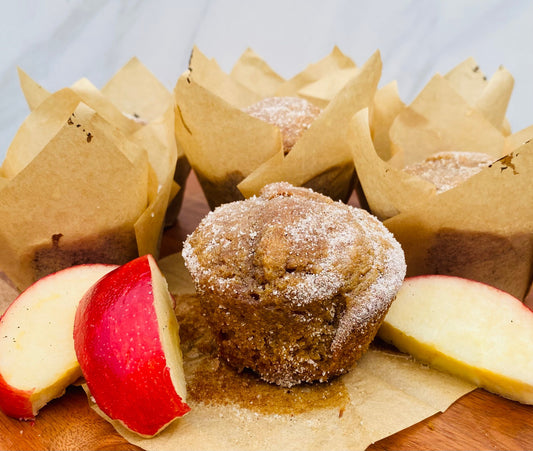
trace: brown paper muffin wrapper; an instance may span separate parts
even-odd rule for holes
[[[160,82],[135,56],[113,76],[99,92],[86,78],[78,81],[71,87],[85,102],[93,107],[131,139],[139,141],[141,145],[148,149],[151,164],[156,170],[160,184],[164,187],[158,196],[163,199],[170,193],[171,202],[167,209],[165,222],[168,226],[174,223],[181,207],[186,180],[190,171],[190,167],[182,150],[176,141],[174,131],[174,101],[172,95]],[[51,94],[19,69],[21,86],[31,110]],[[170,182],[166,179],[174,166],[174,182]]]
[[[307,385],[286,389],[265,383],[245,372],[239,374],[225,366],[215,355],[214,343],[199,309],[192,282],[183,264],[182,255],[175,254],[160,261],[160,266],[169,283],[169,288],[177,300],[176,312],[180,323],[180,332],[188,390],[187,402],[192,408],[188,414],[174,422],[154,438],[143,438],[127,430],[115,420],[111,422],[117,431],[128,441],[147,450],[300,450],[363,450],[373,443],[448,408],[454,401],[473,389],[472,385],[419,364],[412,359],[389,348],[374,345],[349,373],[328,383]],[[93,402],[89,394],[88,398],[92,408],[109,421]]]
[[[195,171],[211,208],[230,201],[239,200],[258,193],[265,184],[275,181],[287,181],[297,186],[310,187],[335,199],[347,200],[352,193],[355,175],[351,153],[353,134],[350,128],[350,119],[356,111],[371,104],[381,75],[381,61],[378,51],[359,69],[336,48],[332,54],[290,79],[285,81],[251,50],[247,50],[235,65],[231,74],[224,73],[215,61],[205,57],[198,49],[194,49],[188,71],[179,78],[175,90],[178,120],[176,134],[192,167]],[[300,96],[305,87],[313,89],[313,100],[325,109],[298,140],[288,155],[284,155],[278,128],[248,115],[241,110],[267,96]],[[315,83],[325,78],[337,76],[347,70],[352,70],[349,80],[342,79],[343,84],[326,83],[327,89],[320,90]]]
[[[405,165],[420,161],[432,154],[440,151],[459,150],[476,151],[488,154],[498,158],[504,154],[503,147],[508,128],[505,114],[514,83],[512,76],[507,70],[501,67],[490,80],[486,79],[473,59],[468,59],[445,75],[436,74],[421,91],[411,104],[402,110],[394,120],[389,131],[389,136],[393,153],[401,153]]]
[[[533,272],[533,217],[529,206],[533,200],[533,190],[529,181],[533,174],[531,144],[520,145],[533,136],[532,127],[509,136],[505,112],[512,85],[512,76],[501,67],[489,82],[479,75],[479,70],[469,59],[444,77],[435,75],[412,103],[404,108],[393,121],[389,131],[390,147],[395,153],[387,163],[380,158],[372,140],[368,110],[362,110],[354,116],[352,123],[357,138],[353,156],[358,176],[370,210],[380,218],[400,242],[406,255],[408,276],[423,274],[445,274],[459,276],[487,283],[524,299],[530,286]],[[435,152],[445,150],[477,151],[487,153],[495,159],[493,164],[451,190],[438,194],[433,184],[401,170],[402,164],[420,161]],[[469,99],[460,93],[468,93]]]
[[[21,126],[7,151],[1,172],[4,181],[0,185],[0,241],[3,251],[0,257],[0,267],[21,290],[45,274],[76,264],[93,262],[124,263],[138,255],[149,253],[157,256],[167,207],[179,189],[173,178],[177,157],[174,129],[174,110],[172,96],[154,88],[153,76],[134,58],[102,92],[84,78],[72,86],[51,94],[20,70],[19,74],[24,94],[32,111]],[[115,83],[123,87],[122,95],[127,98],[137,84],[145,87],[133,91],[149,99],[136,104],[121,103],[121,91]]]
[[[276,92],[284,83],[285,79],[278,74],[255,52],[249,47],[235,63],[230,73],[231,77],[249,90],[256,93],[261,98],[274,96]]]
[[[405,251],[408,270],[408,275],[425,274],[444,274],[455,275],[487,283],[510,293],[520,299],[525,298],[531,284],[533,269],[533,211],[530,207],[533,203],[533,189],[530,182],[533,172],[533,143],[527,143],[454,189],[438,195],[428,202],[387,220],[385,224],[400,242]]]
[[[181,207],[186,183],[190,170],[190,166],[181,147],[176,141],[175,130],[175,122],[174,99],[172,94],[137,58],[133,58],[111,78],[102,89],[102,93],[114,103],[121,111],[146,123],[147,127],[143,127],[137,132],[136,137],[141,140],[146,148],[151,148],[150,144],[156,142],[151,161],[153,165],[158,167],[158,179],[163,187],[170,187],[169,195],[170,203],[167,209],[165,219],[165,225],[171,225],[175,223]],[[161,203],[166,197],[168,192],[164,192],[159,195]],[[173,173],[174,184],[167,179]]]

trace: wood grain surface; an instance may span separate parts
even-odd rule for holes
[[[478,389],[460,399],[445,412],[431,417],[396,434],[373,444],[368,450],[533,450],[533,407],[519,404]],[[52,402],[41,410],[35,421],[30,422],[13,419],[0,413],[0,450],[139,450],[136,446],[130,444],[114,431],[113,427],[89,408],[85,394],[80,387],[70,387],[64,396]],[[191,175],[186,189],[184,203],[176,225],[166,230],[162,244],[162,256],[179,251],[183,241],[209,210],[195,176]],[[6,293],[6,298],[13,295],[8,285],[0,283],[0,300],[3,299],[1,293]]]

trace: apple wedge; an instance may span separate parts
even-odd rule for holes
[[[87,264],[68,268],[42,278],[29,287],[15,299],[0,319],[0,409],[9,416],[22,419],[33,419],[45,404],[63,394],[67,386],[80,377],[81,373],[76,357],[72,336],[74,320],[77,307],[85,292],[103,276],[116,267],[115,265]]]
[[[501,396],[527,404],[533,404],[533,312],[518,299],[507,293],[482,283],[457,277],[437,275],[411,277],[405,280],[378,333],[383,340],[392,344],[400,350],[433,367],[460,377]]]
[[[187,413],[190,409],[186,402],[186,387],[179,338],[179,327],[173,309],[173,301],[169,293],[166,281],[152,256],[148,255],[136,259],[109,273],[90,289],[83,298],[76,313],[74,328],[74,340],[76,353],[90,393],[100,410],[110,419],[119,421],[128,429],[140,435],[148,437],[155,435],[176,419]]]

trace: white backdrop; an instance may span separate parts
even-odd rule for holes
[[[354,1],[286,0],[247,1],[241,0],[89,0],[1,0],[0,29],[1,50],[0,55],[0,162],[18,127],[29,112],[19,87],[16,67],[20,67],[50,91],[69,85],[81,77],[86,77],[100,88],[131,56],[137,56],[170,90],[185,69],[192,46],[197,45],[207,56],[216,58],[226,71],[247,47],[253,48],[281,75],[289,77],[328,54],[335,44],[358,64],[362,64],[376,49],[380,49],[383,62],[382,86],[396,78],[402,99],[409,103],[435,72],[444,73],[471,55],[477,60],[483,72],[490,77],[500,64],[504,66],[515,76],[515,87],[508,111],[508,117],[514,132],[533,123],[533,2],[513,0],[358,0]]]

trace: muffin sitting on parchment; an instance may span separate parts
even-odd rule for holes
[[[341,203],[306,188],[298,188],[282,182],[266,185],[260,196],[226,204],[209,213],[184,244],[183,255],[201,300],[206,318],[216,337],[220,356],[239,371],[248,368],[256,372],[266,381],[287,387],[304,382],[325,381],[334,376],[346,373],[368,348],[403,280],[406,269],[403,251],[390,232],[375,218],[365,211]]]

